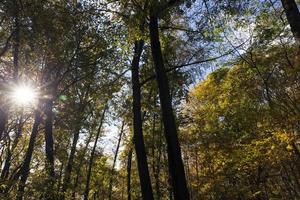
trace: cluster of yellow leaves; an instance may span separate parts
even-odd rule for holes
[[[277,120],[281,118],[282,112],[279,112],[272,107],[266,98],[263,80],[259,77],[254,69],[244,65],[239,64],[230,68],[222,68],[208,75],[206,79],[193,89],[190,93],[189,100],[186,106],[184,113],[191,121],[187,126],[182,128],[183,134],[193,138],[189,140],[185,138],[182,140],[197,152],[197,172],[201,180],[201,191],[202,195],[207,197],[212,195],[216,197],[236,199],[238,195],[248,199],[261,195],[262,191],[259,185],[255,185],[253,181],[260,178],[267,170],[271,173],[275,172],[281,169],[281,164],[295,157],[295,150],[293,145],[296,140],[295,130],[288,125]],[[288,120],[294,121],[292,116],[287,116]],[[279,87],[274,80],[274,87]],[[278,104],[282,103],[278,97]],[[274,59],[269,57],[266,59]]]

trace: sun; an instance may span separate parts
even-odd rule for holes
[[[25,106],[34,104],[37,98],[37,93],[35,90],[35,89],[28,85],[19,85],[14,87],[10,96],[14,103],[20,106]]]

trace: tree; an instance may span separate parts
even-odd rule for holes
[[[152,54],[155,67],[156,77],[157,82],[159,90],[159,94],[161,103],[162,116],[163,120],[166,139],[168,147],[168,153],[169,167],[170,173],[172,177],[172,184],[173,186],[175,199],[177,200],[189,199],[189,195],[187,187],[185,175],[184,168],[181,156],[181,151],[178,138],[176,125],[175,120],[173,113],[172,106],[172,98],[171,100],[169,85],[165,70],[161,49],[159,38],[158,25],[158,13],[155,11],[162,8],[154,6],[156,4],[153,4],[150,13],[150,21],[149,26],[151,45]]]
[[[300,193],[300,147],[299,68],[297,32],[299,19],[298,1],[224,0],[194,0],[182,1],[172,0],[150,1],[139,0],[125,1],[65,1],[1,0],[0,8],[0,199],[96,199],[158,199],[300,199]]]
[[[300,34],[300,13],[297,6],[296,2],[293,0],[281,0],[281,2],[283,6],[288,22],[291,28],[291,30],[294,36],[296,41],[299,42]]]
[[[286,163],[292,168],[297,166],[297,147],[291,148],[294,139],[298,138],[292,126],[284,126],[290,123],[288,121],[283,127],[278,120],[283,113],[287,118],[292,112],[281,110],[281,105],[288,103],[278,94],[287,87],[293,88],[294,82],[278,85],[281,81],[280,68],[270,68],[280,61],[282,68],[288,67],[288,63],[280,54],[284,52],[273,53],[280,49],[273,48],[266,51],[274,54],[269,57],[262,56],[261,52],[257,52],[253,56],[261,73],[257,73],[256,69],[244,63],[244,61],[238,63],[230,68],[222,68],[212,73],[191,92],[186,113],[190,121],[185,128],[186,138],[184,154],[189,157],[190,162],[197,163],[196,166],[200,166],[202,170],[195,168],[190,170],[191,177],[198,177],[191,181],[195,183],[194,194],[198,198],[208,198],[212,196],[216,198],[271,198],[277,195],[283,195],[283,190],[291,190],[290,196],[297,195],[297,189],[285,188],[289,186],[279,180],[281,176],[287,176],[291,184],[298,188],[297,184],[298,174],[289,175],[292,171],[286,170],[284,174],[272,175],[280,167],[286,168]],[[268,84],[273,106],[269,105],[267,98],[265,84],[261,76],[269,76]],[[199,192],[197,184],[199,180],[205,181]],[[274,182],[278,183],[276,187],[268,187]],[[294,95],[291,99],[298,99]],[[292,79],[293,75],[287,75]]]
[[[89,163],[86,184],[84,195],[84,199],[87,200],[89,199],[90,181],[91,177],[92,169],[94,158],[95,152],[97,145],[98,140],[100,136],[101,130],[103,124],[106,111],[108,109],[106,104],[105,106],[102,113],[100,120],[99,126],[97,131],[96,136],[94,143],[93,148],[91,152]]]
[[[143,122],[142,123],[141,104],[141,96],[139,76],[139,63],[143,48],[144,44],[144,40],[140,40],[135,42],[134,51],[134,55],[132,63],[132,80],[133,102],[133,126],[134,134],[133,138],[135,147],[135,150],[137,157],[138,168],[140,180],[143,199],[148,200],[153,199],[153,194],[152,189],[147,160],[147,158],[144,141],[143,136],[142,126]]]

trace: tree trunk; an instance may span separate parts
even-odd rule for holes
[[[16,135],[11,148],[8,151],[5,161],[3,169],[1,173],[1,179],[4,180],[8,177],[11,164],[11,159],[14,151],[17,146],[20,137],[22,132],[23,122],[23,116],[22,113],[19,119]]]
[[[8,145],[7,150],[7,154],[4,162],[4,166],[1,172],[0,180],[1,178],[1,180],[5,180],[8,176],[9,175],[9,171],[11,163],[11,160],[13,152],[13,147],[10,148],[10,145]]]
[[[133,122],[134,138],[134,142],[137,159],[138,170],[139,176],[142,195],[143,200],[153,200],[153,194],[147,161],[147,157],[145,147],[143,136],[142,126],[141,105],[141,96],[139,76],[139,63],[143,48],[144,44],[144,40],[140,40],[135,42],[134,51],[134,55],[132,63],[132,80],[133,102]]]
[[[54,178],[55,174],[54,173],[54,164],[53,145],[53,113],[52,109],[53,105],[53,100],[48,100],[45,104],[45,113],[46,117],[45,122],[45,142],[46,160],[46,165],[47,171],[50,177]]]
[[[170,94],[169,84],[165,70],[163,60],[159,38],[158,23],[158,18],[152,9],[150,16],[150,22],[149,26],[151,45],[151,50],[155,68],[157,84],[158,84],[162,115],[167,145],[169,168],[170,174],[172,178],[172,183],[174,194],[175,200],[189,200],[189,195],[186,180],[179,142],[178,138],[177,131],[172,105],[172,100]]]
[[[92,168],[94,157],[95,152],[98,140],[100,136],[101,131],[104,120],[105,114],[107,109],[107,105],[106,105],[102,113],[101,120],[100,118],[100,123],[98,128],[95,140],[91,154],[89,162],[88,171],[87,175],[86,186],[84,194],[84,200],[88,200],[89,196],[90,185],[90,181],[92,170]]]
[[[75,132],[73,138],[72,146],[71,147],[71,151],[68,160],[67,165],[65,171],[65,175],[62,187],[62,195],[63,195],[62,199],[64,199],[65,193],[69,185],[70,180],[73,167],[73,164],[76,150],[76,146],[79,138],[80,128],[78,128]]]
[[[28,177],[30,168],[30,164],[34,148],[36,139],[38,132],[38,128],[42,120],[42,117],[39,109],[36,109],[35,112],[35,117],[31,135],[28,147],[23,164],[20,170],[20,175],[21,179],[20,179],[17,197],[16,199],[18,200],[22,200],[26,182]]]
[[[132,158],[132,154],[133,152],[131,148],[130,148],[127,159],[127,200],[131,200],[131,168]]]
[[[2,139],[3,135],[5,131],[6,126],[8,118],[7,111],[7,109],[5,105],[3,105],[5,103],[2,103],[2,105],[0,108],[0,142]]]
[[[52,99],[47,99],[45,103],[45,113],[46,117],[45,122],[45,146],[46,158],[45,165],[46,171],[48,175],[48,180],[46,184],[47,190],[46,196],[45,199],[53,199],[54,193],[52,192],[56,191],[54,189],[55,176],[54,167],[54,161],[53,142],[53,110],[52,112],[53,106],[53,99],[51,98]]]
[[[153,166],[153,172],[155,180],[155,185],[157,197],[157,200],[160,200],[162,195],[161,191],[160,178],[161,165],[162,149],[162,141],[161,134],[159,134],[158,137],[157,149],[158,153],[156,160],[156,162],[153,161],[154,168]],[[155,116],[154,114],[153,127],[155,131],[155,124],[156,124],[155,120]],[[159,133],[162,133],[162,123],[160,123],[160,129]],[[153,133],[154,135],[154,130]],[[154,156],[154,153],[153,154]],[[155,160],[155,157],[154,158]]]
[[[285,13],[287,17],[288,22],[291,28],[291,30],[295,38],[295,39],[299,44],[300,42],[300,14],[296,3],[295,0],[281,0]]]
[[[152,133],[152,155],[152,171],[154,178],[155,182],[155,186],[156,198],[154,199],[160,200],[161,198],[160,182],[159,178],[160,172],[161,151],[161,138],[159,134],[157,139],[156,135],[156,115],[154,112],[153,116]],[[154,100],[154,107],[156,107],[156,100]],[[158,152],[157,154],[159,154],[156,157],[156,148]]]
[[[81,157],[80,162],[78,166],[78,169],[76,173],[76,178],[74,184],[72,196],[73,199],[76,199],[76,193],[78,185],[80,173],[80,170],[82,166],[86,152],[87,152],[88,146],[92,138],[92,134],[90,134],[88,139],[87,140],[86,144],[84,148],[83,153]]]
[[[124,130],[124,126],[125,124],[123,120],[119,136],[117,145],[115,153],[112,167],[111,172],[109,183],[109,192],[108,199],[111,200],[112,198],[112,190],[113,182],[115,171],[115,167],[117,159],[120,146]]]

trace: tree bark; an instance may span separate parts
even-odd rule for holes
[[[19,119],[16,135],[11,148],[9,149],[8,150],[7,155],[5,160],[3,169],[1,173],[1,179],[4,180],[8,177],[10,169],[11,163],[11,159],[14,151],[17,146],[20,137],[22,132],[23,122],[23,116],[22,113]]]
[[[112,192],[113,182],[115,171],[115,167],[117,159],[120,146],[124,130],[124,126],[125,124],[123,120],[122,124],[118,140],[117,145],[115,152],[113,163],[112,167],[111,172],[109,183],[109,192],[108,199],[111,200],[112,198]]]
[[[132,154],[133,152],[131,148],[130,148],[127,159],[127,200],[131,200],[131,170],[132,158]]]
[[[157,200],[160,200],[162,195],[161,192],[160,179],[161,163],[162,147],[161,134],[157,135],[159,137],[155,139],[155,126],[157,122],[156,123],[156,118],[154,113],[153,120],[153,141],[157,142],[156,148],[158,152],[156,153],[158,154],[156,158],[154,147],[155,149],[155,145],[153,145],[153,174],[155,179],[155,183],[156,195]],[[162,133],[162,125],[160,122],[160,132],[158,133]]]
[[[105,116],[105,114],[107,109],[107,105],[106,105],[102,113],[99,126],[97,132],[93,147],[90,158],[89,163],[87,177],[85,190],[84,195],[84,200],[88,200],[89,196],[90,185],[90,181],[92,170],[93,163],[94,159],[94,156],[98,140],[100,136],[101,131]]]
[[[291,30],[294,36],[296,41],[300,44],[300,14],[296,3],[295,0],[281,0],[285,13],[287,17],[288,22],[291,28]]]
[[[54,170],[54,164],[53,145],[53,110],[52,112],[53,104],[53,100],[51,99],[45,103],[45,113],[46,117],[45,122],[45,140],[46,162],[46,167],[50,177],[54,178],[55,175]]]
[[[73,199],[76,199],[76,193],[78,185],[80,173],[80,170],[82,166],[86,152],[87,152],[88,146],[92,138],[92,134],[90,134],[88,139],[87,140],[87,141],[82,154],[79,165],[78,166],[78,170],[76,171],[77,175],[76,173],[76,178],[74,184],[72,196]]]
[[[46,156],[45,165],[46,171],[48,175],[47,187],[47,191],[45,199],[53,199],[54,193],[54,186],[55,178],[54,163],[53,140],[53,99],[51,98],[52,99],[47,99],[45,103],[45,117],[46,115],[45,124],[45,148]]]
[[[174,194],[175,200],[188,200],[189,196],[184,169],[179,142],[178,138],[177,131],[172,105],[172,100],[170,94],[169,84],[165,70],[159,37],[158,24],[158,18],[153,9],[152,8],[150,15],[150,22],[149,26],[151,45],[151,50],[155,68],[156,78],[159,90],[159,94],[163,121],[167,146],[168,157],[169,167],[170,174],[172,178],[172,183]]]
[[[140,40],[135,42],[134,47],[134,55],[132,63],[132,80],[133,102],[133,117],[134,143],[137,159],[138,170],[139,176],[142,195],[143,200],[153,200],[153,194],[147,161],[147,157],[145,147],[143,136],[142,126],[141,105],[141,93],[139,77],[139,63],[143,48],[144,44],[144,40]]]
[[[65,171],[65,175],[62,187],[62,192],[63,198],[62,196],[63,200],[65,196],[64,194],[66,191],[69,185],[70,180],[73,167],[74,157],[75,157],[76,147],[79,137],[80,129],[78,128],[75,132],[73,138],[72,146],[71,147],[71,151],[68,160],[67,165]]]
[[[30,168],[30,164],[34,148],[37,135],[38,135],[38,130],[40,123],[41,125],[42,117],[39,108],[35,110],[35,117],[31,135],[28,147],[23,164],[20,170],[20,180],[18,189],[17,200],[22,200],[26,182],[28,177]]]
[[[5,131],[6,126],[8,118],[7,109],[5,105],[3,105],[5,103],[2,103],[2,107],[1,105],[0,112],[0,142],[2,139],[3,135]]]

